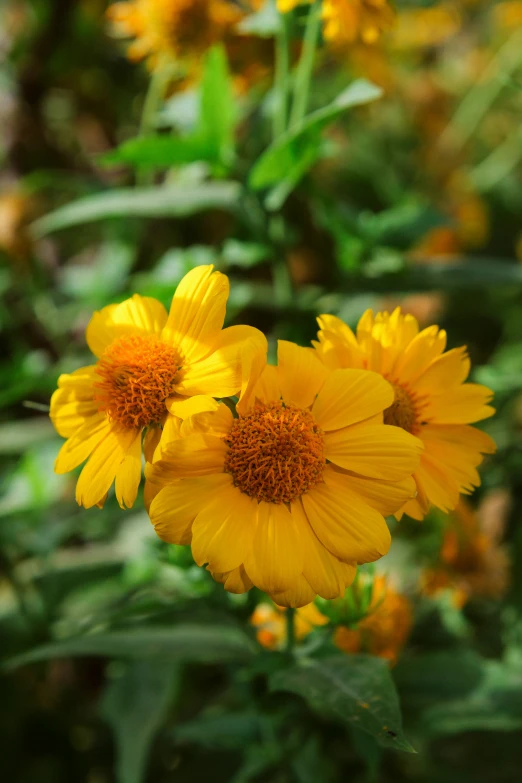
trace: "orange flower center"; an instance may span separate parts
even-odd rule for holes
[[[384,424],[400,427],[410,433],[414,434],[418,429],[419,420],[417,406],[412,395],[401,386],[392,382],[395,394],[395,399],[391,406],[384,410],[383,415]]]
[[[121,424],[127,428],[143,428],[161,421],[166,412],[165,400],[174,393],[175,385],[179,375],[180,359],[175,349],[154,337],[134,335],[117,339],[106,350],[96,366],[96,372],[101,380],[95,383],[95,398],[101,411],[105,412],[110,420]]]
[[[225,471],[231,473],[235,484],[242,492],[261,501],[277,503],[289,503],[306,492],[321,481],[326,462],[324,454],[324,438],[322,430],[317,426],[310,412],[279,402],[267,404],[258,403],[253,411],[245,416],[235,420],[229,434],[225,440],[229,448],[225,461]]]

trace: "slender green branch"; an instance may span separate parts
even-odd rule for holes
[[[144,103],[140,122],[139,135],[144,136],[154,133],[156,126],[155,120],[158,109],[164,97],[166,87],[168,79],[167,70],[163,64],[159,63],[157,67],[152,73]]]
[[[313,68],[318,37],[321,22],[320,3],[316,0],[309,11],[307,21],[303,43],[303,48],[297,69],[294,86],[294,98],[291,115],[290,123],[290,127],[298,126],[304,118],[307,109],[310,84]]]

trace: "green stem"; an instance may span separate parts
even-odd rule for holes
[[[321,21],[320,4],[316,1],[309,10],[303,43],[303,48],[297,70],[294,86],[294,100],[291,114],[290,127],[298,126],[304,118],[307,109],[310,84]]]
[[[290,61],[289,50],[288,22],[285,14],[281,14],[281,23],[276,38],[276,52],[275,75],[275,104],[273,116],[273,138],[276,139],[286,131],[287,124]]]
[[[166,74],[166,69],[160,62],[157,67],[152,73],[145,99],[142,112],[139,131],[139,136],[145,136],[155,132],[156,127],[155,122],[156,113],[164,96],[166,86],[168,78]]]
[[[287,608],[286,611],[286,628],[287,632],[286,641],[286,652],[292,653],[295,643],[295,614],[296,610],[293,608]]]

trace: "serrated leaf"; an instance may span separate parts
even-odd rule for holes
[[[116,771],[118,783],[143,783],[148,754],[155,735],[162,723],[171,700],[178,672],[176,666],[167,661],[137,661],[129,664],[122,675],[109,680],[102,698],[100,709],[101,715],[112,728],[115,738],[117,753]]]
[[[26,664],[60,657],[81,656],[93,656],[135,658],[167,658],[172,661],[181,660],[209,663],[239,662],[250,659],[256,651],[256,646],[244,632],[236,627],[224,625],[203,625],[182,624],[172,627],[142,627],[138,629],[110,631],[102,634],[93,634],[59,641],[30,650],[6,662],[5,666],[10,670]]]
[[[379,658],[362,655],[337,655],[318,660],[307,659],[288,669],[278,671],[270,679],[271,690],[288,691],[301,695],[312,709],[325,716],[339,719],[348,725],[353,726],[373,736],[380,745],[408,752],[415,752],[403,735],[401,716],[398,698],[387,664]]]
[[[118,189],[85,197],[64,206],[35,221],[32,225],[32,232],[37,238],[65,228],[115,217],[119,218],[140,217],[185,217],[209,209],[233,210],[238,204],[240,193],[240,184],[230,181],[208,182],[196,185],[168,185],[157,187]]]
[[[380,97],[382,93],[379,87],[363,79],[356,81],[345,90],[330,104],[322,109],[312,113],[297,127],[281,135],[259,158],[250,172],[249,184],[255,191],[284,181],[292,173],[299,172],[299,180],[307,170],[300,162],[305,156],[309,167],[316,161],[311,151],[318,148],[321,131],[338,118],[346,110],[372,101]]]

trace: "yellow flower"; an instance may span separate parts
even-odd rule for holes
[[[460,11],[455,5],[447,3],[442,3],[428,8],[414,8],[401,10],[397,19],[397,23],[392,39],[394,46],[400,49],[413,49],[440,45],[458,32],[461,27],[462,21]]]
[[[282,607],[273,604],[259,603],[250,619],[250,623],[256,628],[256,637],[261,645],[270,649],[283,648],[287,638],[287,625],[286,610]],[[294,627],[295,637],[298,641],[303,639],[317,627],[328,623],[328,619],[320,612],[314,604],[311,603],[298,609],[295,614],[294,621]]]
[[[197,59],[211,46],[222,39],[244,15],[239,7],[226,0],[128,0],[124,2],[118,2],[110,6],[107,12],[109,18],[114,24],[115,32],[123,37],[131,37],[135,39],[128,51],[129,59],[137,61],[147,58],[154,69],[159,59],[176,60]]]
[[[277,7],[280,13],[287,13],[291,11],[299,5],[313,2],[313,0],[277,0]]]
[[[349,653],[366,652],[386,659],[394,664],[409,635],[412,624],[412,610],[409,600],[389,586],[385,577],[381,576],[376,578],[369,613],[358,625],[355,629],[342,626],[338,627],[334,635],[334,643],[343,651]]]
[[[381,37],[382,33],[393,26],[395,15],[387,0],[324,0],[322,7],[322,15],[324,23],[324,38],[329,41],[340,44],[353,44],[360,40],[365,44],[373,44]]]
[[[222,329],[229,290],[228,278],[209,266],[200,266],[188,273],[180,283],[173,298],[169,315],[160,302],[152,298],[136,295],[120,304],[111,305],[94,314],[86,330],[87,344],[98,360],[94,364],[60,376],[57,389],[52,396],[50,416],[59,434],[68,439],[59,452],[55,467],[56,473],[67,473],[89,458],[80,475],[76,489],[76,502],[86,507],[102,504],[114,480],[117,499],[122,507],[133,505],[141,478],[142,462],[142,433],[146,432],[144,444],[150,456],[161,435],[161,427],[169,418],[208,408],[207,396],[202,404],[200,395],[230,396],[239,391],[242,383],[241,352],[250,345],[266,350],[266,340],[258,330],[244,325]]]
[[[324,363],[332,369],[344,367],[366,368],[379,373],[393,385],[396,399],[385,412],[384,421],[413,434],[423,442],[424,448],[419,467],[414,474],[418,495],[406,504],[403,511],[416,519],[423,519],[431,503],[445,512],[456,507],[460,493],[470,494],[481,482],[476,468],[481,462],[484,454],[495,452],[495,444],[488,435],[468,425],[493,415],[494,409],[488,405],[493,395],[487,387],[465,382],[470,370],[470,362],[464,346],[445,352],[446,332],[433,325],[420,331],[416,319],[397,308],[391,315],[386,312],[374,316],[371,310],[366,311],[359,322],[356,335],[339,318],[325,314],[318,319],[320,329],[317,350]]]
[[[149,514],[159,536],[169,543],[191,544],[193,557],[200,566],[206,563],[213,576],[231,592],[243,593],[255,585],[283,606],[302,606],[312,601],[317,593],[326,599],[341,596],[354,577],[356,564],[376,560],[388,551],[391,537],[383,516],[395,512],[415,491],[410,475],[417,465],[422,444],[408,433],[382,424],[382,412],[393,403],[393,389],[376,373],[354,370],[326,371],[312,350],[279,341],[279,367],[267,366],[257,383],[246,384],[236,419],[223,403],[216,411],[193,417],[188,423],[192,433],[164,448],[162,458],[147,468],[149,501],[154,495]]]

